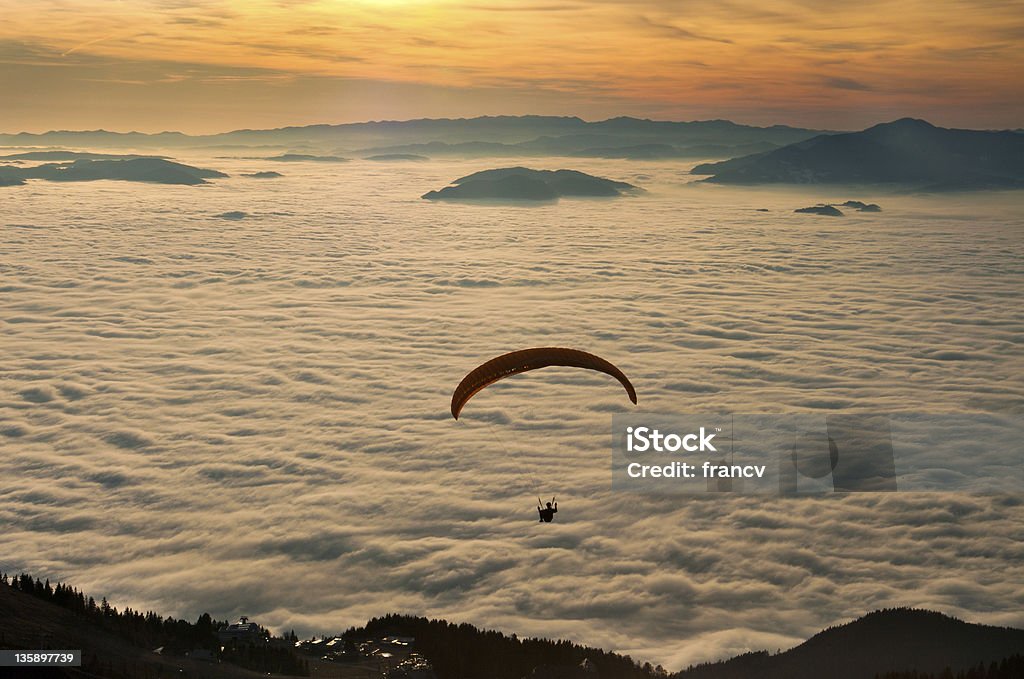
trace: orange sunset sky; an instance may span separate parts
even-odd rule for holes
[[[394,119],[529,113],[575,115],[591,120],[623,115],[680,120],[726,118],[745,123],[851,129],[902,116],[923,117],[939,125],[982,128],[1024,127],[1024,3],[995,0],[818,1],[812,0],[715,1],[701,0],[326,0],[322,1],[134,0],[0,0],[0,132],[106,128],[117,130],[211,132],[240,128]]]

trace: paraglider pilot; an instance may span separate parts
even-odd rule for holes
[[[557,513],[557,502],[547,502],[545,508],[541,508],[538,504],[539,522],[551,522],[555,513]]]

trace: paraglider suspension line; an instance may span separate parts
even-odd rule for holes
[[[485,420],[485,423],[494,439],[505,452],[507,459],[513,459],[511,454],[507,447],[498,435],[492,424]],[[530,485],[532,492],[536,493],[539,486],[535,478],[532,474],[528,474],[524,472],[519,472],[520,477],[525,479]],[[538,493],[538,505],[542,507],[542,504]]]

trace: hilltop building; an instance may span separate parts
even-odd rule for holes
[[[241,616],[238,622],[230,624],[226,627],[219,629],[217,633],[221,644],[236,644],[240,643],[251,644],[256,644],[263,643],[265,640],[258,624],[249,620],[246,616]]]

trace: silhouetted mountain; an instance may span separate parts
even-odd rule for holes
[[[158,147],[162,148],[187,145],[191,137],[179,132],[164,132],[153,134],[134,132],[124,133],[102,130],[74,131],[64,130],[41,133],[32,133],[0,134],[0,146],[57,146],[119,148]]]
[[[263,160],[283,162],[300,162],[304,161],[323,162],[348,162],[347,158],[334,155],[321,156],[306,154],[286,153],[281,155],[264,158]]]
[[[519,156],[524,155],[523,151],[516,146],[502,143],[478,141],[455,143],[437,141],[422,143],[413,143],[372,147],[355,151],[360,155],[416,155],[439,156],[468,157],[496,157]]]
[[[932,190],[949,189],[1006,188],[1024,186],[1024,136],[1009,131],[997,132],[938,128],[924,121],[907,118],[869,128],[861,132],[818,136],[769,152],[696,167],[694,173],[715,175],[707,181],[735,184],[780,183],[803,184],[892,184]]]
[[[251,178],[262,179],[278,178],[284,176],[280,173],[275,171],[259,171],[259,172],[244,174],[242,176]]]
[[[814,214],[826,216],[844,216],[844,214],[836,205],[855,209],[859,212],[876,213],[882,211],[880,206],[872,203],[870,204],[855,200],[849,200],[838,204],[824,203],[808,207],[793,210],[797,213]]]
[[[837,208],[831,205],[819,205],[796,209],[793,212],[798,213],[813,214],[827,216],[844,216],[844,213]]]
[[[382,154],[366,157],[365,160],[386,162],[389,161],[426,161],[430,159],[421,155],[402,153],[392,153],[388,154]]]
[[[637,135],[618,136],[610,134],[589,133],[568,135],[558,137],[544,136],[515,144],[481,141],[450,143],[437,141],[360,149],[359,154],[390,154],[425,153],[434,156],[471,157],[541,157],[556,156],[634,159],[654,159],[734,157],[778,148],[777,144],[766,141],[741,144],[707,143],[673,145],[659,141],[661,137]],[[682,136],[680,142],[692,141],[690,137]]]
[[[167,158],[163,156],[124,154],[113,154],[69,151],[63,150],[49,150],[45,151],[33,151],[0,156],[0,160],[47,160],[62,161],[83,159],[90,160],[124,160],[142,158]]]
[[[638,188],[630,184],[593,176],[573,170],[535,170],[519,167],[481,171],[455,180],[452,186],[425,194],[421,197],[430,200],[522,200],[539,201],[552,200],[565,196],[590,197],[615,197],[629,191],[634,191]]]
[[[871,613],[850,623],[827,629],[792,649],[776,655],[765,652],[745,654],[726,661],[695,666],[673,675],[673,679],[853,679],[870,679],[878,674],[915,670],[919,672],[940,674],[948,667],[954,672],[997,661],[1024,651],[1024,630],[967,623],[935,612],[911,609],[890,609]]]
[[[439,191],[430,191],[423,195],[422,199],[433,200],[459,201],[474,200],[508,200],[549,201],[558,199],[559,194],[543,180],[521,174],[516,174],[492,179],[471,180],[444,188]]]
[[[854,208],[861,212],[881,212],[882,210],[880,206],[872,203],[870,204],[855,200],[848,200],[841,204],[842,206]]]
[[[0,180],[8,179],[43,179],[51,181],[76,181],[115,180],[187,185],[205,184],[208,178],[228,177],[219,171],[198,168],[155,157],[138,157],[124,160],[94,160],[82,159],[69,163],[52,163],[31,167],[8,167],[0,166]]]
[[[705,144],[716,145],[724,149],[751,144],[767,143],[780,146],[809,138],[821,132],[783,126],[753,127],[722,121],[675,122],[646,120],[626,117],[589,123],[575,117],[531,116],[486,116],[467,119],[429,119],[402,121],[384,121],[337,125],[315,125],[264,130],[238,130],[219,134],[192,136],[169,132],[151,135],[102,131],[0,134],[0,145],[21,146],[76,146],[114,148],[235,148],[276,146],[289,149],[298,154],[357,153],[361,156],[391,153],[409,153],[427,155],[497,156],[562,155],[587,149],[609,149],[648,144],[662,144],[682,148]]]
[[[717,144],[703,144],[687,146],[681,149],[681,153],[686,157],[695,158],[713,158],[717,157],[732,158],[770,151],[780,147],[773,142],[762,141],[735,145]]]
[[[650,143],[627,146],[588,148],[570,152],[569,155],[576,157],[593,157],[619,159],[652,159],[677,158],[683,155],[677,147],[666,144]]]
[[[738,170],[751,165],[758,159],[767,155],[772,151],[761,151],[738,157],[731,158],[723,161],[698,164],[691,170],[691,174],[700,175],[723,175],[734,170]]]

